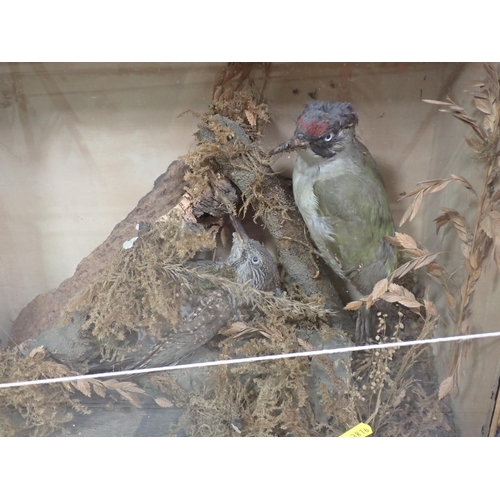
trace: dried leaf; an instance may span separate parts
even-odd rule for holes
[[[356,301],[352,301],[347,304],[344,308],[344,310],[357,310],[365,303],[362,301],[358,300]]]
[[[484,215],[483,219],[481,220],[480,227],[487,235],[490,238],[495,241],[499,241],[500,237],[500,211],[492,210]]]
[[[454,114],[453,116],[467,124],[471,126],[474,131],[483,142],[486,142],[486,134],[483,128],[478,122],[467,115],[463,113],[459,114]]]
[[[117,392],[125,399],[131,403],[134,407],[138,408],[142,408],[142,404],[140,400],[136,394],[131,393],[124,391],[120,389],[116,389]]]
[[[417,243],[409,234],[401,233],[396,232],[395,237],[395,238],[400,246],[401,245],[405,250],[418,248]]]
[[[457,303],[455,298],[447,291],[445,293],[445,297],[447,302],[449,306],[453,309],[455,308]]]
[[[468,320],[466,319],[464,319],[461,324],[460,327],[460,334],[465,335],[471,334],[470,333],[470,324]]]
[[[488,133],[490,134],[494,131],[495,123],[494,117],[491,115],[486,115],[483,119],[483,126]]]
[[[89,397],[91,396],[91,391],[89,382],[86,380],[79,380],[72,382],[73,386],[82,393],[86,396]]]
[[[470,240],[470,231],[465,220],[463,216],[461,215],[455,210],[448,208],[442,208],[441,209],[448,217],[453,223],[455,228],[456,228],[459,236],[462,241],[468,244]]]
[[[385,235],[384,237],[391,245],[396,246],[400,246],[400,245],[397,238],[389,235]]]
[[[478,124],[477,120],[476,120],[465,114],[455,114],[454,116],[458,119],[474,127],[478,127],[479,124]]]
[[[434,221],[436,224],[436,234],[438,234],[441,227],[445,226],[450,220],[450,219],[449,215],[445,213],[437,217]]]
[[[407,220],[411,221],[415,216],[418,212],[424,197],[422,190],[417,195],[412,201],[400,220],[399,226],[402,226]]]
[[[415,265],[414,269],[418,269],[422,267],[426,266],[432,262],[441,252],[437,252],[433,253],[430,253],[419,258],[415,260],[416,265]]]
[[[387,302],[393,303],[396,302],[404,306],[417,313],[419,312],[421,305],[418,301],[404,298],[401,295],[390,292],[388,292],[382,296],[381,299]]]
[[[465,89],[464,92],[474,97],[477,97],[483,99],[487,98],[487,94],[481,91],[481,92],[472,91],[467,89]],[[475,85],[470,85],[473,86]],[[483,85],[484,87],[484,84]]]
[[[44,350],[45,351],[43,346],[37,346],[30,351],[29,356],[30,358],[34,357],[38,354],[44,354]]]
[[[102,382],[105,387],[111,390],[118,392],[122,397],[128,401],[134,406],[138,408],[142,408],[142,403],[136,394],[147,394],[144,390],[135,384],[131,382],[126,381],[122,382],[115,379],[109,379]]]
[[[67,382],[62,382],[63,388],[64,386],[66,390],[71,393],[74,393],[74,389],[71,383]]]
[[[420,187],[416,188],[399,200],[412,196],[416,196],[415,197],[405,212],[400,222],[400,226],[404,224],[407,220],[411,221],[415,216],[417,214],[425,195],[434,193],[439,191],[446,187],[452,179],[438,179],[434,180],[425,181],[418,183]]]
[[[234,322],[227,328],[220,332],[221,334],[225,336],[229,336],[237,334],[242,332],[248,329],[249,328],[247,324],[243,322]]]
[[[435,100],[427,99],[422,99],[422,101],[428,103],[438,105],[451,106],[455,103],[451,102],[447,102]]]
[[[173,405],[173,404],[169,399],[162,397],[158,397],[160,398],[155,398],[154,400],[160,407],[165,408],[172,407]]]
[[[436,252],[434,253],[429,253],[411,260],[407,262],[394,271],[393,278],[399,278],[405,275],[409,272],[413,270],[418,269],[427,265],[433,261],[438,256],[440,252]]]
[[[488,101],[484,98],[476,97],[474,97],[474,102],[477,108],[484,113],[488,115],[491,114],[491,108]]]
[[[257,123],[256,117],[254,113],[251,111],[247,109],[246,111],[245,109],[245,115],[249,123],[252,127],[255,127]]]
[[[426,192],[430,193],[434,193],[439,191],[441,190],[448,185],[451,181],[451,179],[433,179],[435,180],[424,181],[417,183],[420,184],[428,184],[425,188]]]
[[[262,328],[264,329],[259,330],[249,329],[247,331],[243,332],[239,335],[235,336],[237,337],[243,335],[243,333],[252,333],[257,332],[264,336],[264,337],[269,339],[272,338],[272,333],[271,333],[266,329]]]
[[[375,301],[379,298],[387,291],[389,284],[388,280],[389,279],[385,278],[376,283],[371,294],[372,300]]]
[[[413,293],[408,290],[404,287],[400,285],[394,283],[390,283],[389,287],[389,291],[395,293],[401,294],[403,296],[411,298],[415,298]]]
[[[439,264],[438,264],[434,262],[429,264],[428,263],[426,271],[429,275],[438,277],[442,276],[443,271],[443,267]]]
[[[428,316],[436,316],[438,315],[437,311],[433,302],[426,299],[424,299],[424,305]]]
[[[297,338],[297,341],[300,346],[306,351],[309,351],[314,350],[313,346],[309,343],[303,339],[299,338]]]
[[[440,384],[438,397],[441,401],[446,395],[450,394],[451,397],[455,397],[458,393],[458,388],[455,381],[455,376],[453,375],[447,378]]]
[[[471,254],[468,259],[470,263],[471,268],[475,271],[476,270],[478,270],[478,263],[477,259],[476,254]],[[474,274],[473,272],[472,274]]]
[[[405,294],[405,290],[406,290],[403,286],[393,283],[391,283],[389,287],[389,291],[395,293],[403,295]],[[410,293],[412,292],[407,291]]]
[[[92,381],[94,392],[101,397],[103,397],[104,398],[106,394],[106,390],[104,385],[99,381]]]
[[[418,247],[416,242],[411,236],[404,233],[395,232],[395,237],[387,236],[386,235],[386,239],[393,245],[400,246],[406,250],[411,249],[417,249]]]
[[[459,175],[453,174],[452,173],[451,177],[469,190],[473,192],[476,196],[477,198],[477,194],[470,182],[468,181],[463,177]]]
[[[461,249],[463,256],[467,259],[469,259],[471,254],[470,253],[471,249],[470,244],[467,243],[462,241],[461,244]]]
[[[399,285],[392,283],[388,286],[390,291],[384,294],[381,298],[388,302],[397,302],[406,307],[417,313],[419,313],[421,305],[415,298],[414,294],[405,288]]]
[[[421,305],[418,301],[409,299],[402,299],[397,302],[418,314],[420,310],[421,306]]]
[[[395,293],[389,292],[388,292],[382,296],[382,299],[386,301],[391,303],[398,302],[402,298],[401,295]]]
[[[111,381],[115,382],[114,387],[115,390],[118,389],[129,392],[136,392],[140,394],[146,394],[143,389],[142,389],[137,385],[132,382],[119,382],[118,380],[114,379],[110,379],[103,384],[107,384],[107,382],[111,382]]]

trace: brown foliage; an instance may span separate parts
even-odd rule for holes
[[[421,187],[417,188],[404,197],[415,196],[401,220],[401,224],[415,216],[425,196],[443,189],[452,181],[457,182],[475,195],[478,201],[476,214],[470,226],[462,214],[451,208],[442,208],[443,214],[435,220],[437,232],[446,224],[451,223],[460,239],[465,271],[460,283],[458,277],[451,278],[451,274],[441,265],[428,270],[429,275],[444,285],[449,314],[455,325],[455,335],[468,333],[470,329],[468,318],[471,313],[474,293],[490,248],[493,247],[493,258],[500,269],[500,197],[495,189],[500,171],[499,155],[500,123],[500,80],[497,68],[489,64],[484,64],[485,80],[475,84],[476,90],[467,92],[473,96],[473,101],[477,109],[483,114],[482,119],[476,120],[448,97],[446,101],[425,100],[425,102],[443,107],[440,111],[449,113],[469,126],[475,135],[466,139],[475,156],[482,162],[482,189],[479,195],[468,180],[462,176],[453,174],[450,179],[424,181]],[[448,395],[455,396],[458,392],[458,372],[467,351],[462,344],[454,345],[450,367],[450,375],[442,382],[439,392],[440,399]],[[455,293],[450,292],[450,286],[456,289]]]
[[[113,399],[125,399],[137,407],[142,405],[139,395],[146,395],[145,391],[132,382],[123,382],[113,379],[103,381],[91,379],[49,384],[35,385],[0,390],[0,436],[41,436],[64,432],[64,425],[73,420],[73,411],[89,415],[90,411],[75,394],[81,394],[89,398],[94,393],[103,398],[108,395]],[[79,375],[60,363],[55,362],[46,357],[46,352],[38,346],[26,358],[13,351],[0,351],[0,366],[1,382],[15,382],[19,380],[36,380]]]

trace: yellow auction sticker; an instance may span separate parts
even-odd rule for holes
[[[371,427],[367,424],[363,423],[359,423],[359,424],[349,430],[340,436],[338,437],[365,437],[371,435],[373,432]]]

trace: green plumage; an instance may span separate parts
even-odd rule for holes
[[[385,235],[394,235],[394,226],[383,182],[372,157],[368,151],[359,141],[355,140],[357,154],[354,162],[358,168],[352,168],[351,163],[339,158],[332,159],[323,168],[335,171],[331,164],[338,162],[346,167],[329,179],[323,176],[313,183],[313,192],[318,201],[317,215],[328,218],[331,229],[331,237],[320,243],[338,260],[342,273],[363,294],[370,293],[375,283],[386,277],[395,269],[396,261],[393,249],[385,239]],[[315,240],[324,240],[316,234]]]

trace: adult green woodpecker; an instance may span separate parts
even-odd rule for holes
[[[380,280],[387,277],[396,267],[396,256],[393,248],[385,239],[385,235],[394,235],[394,225],[384,184],[375,162],[369,151],[355,136],[355,127],[358,122],[357,112],[350,103],[313,101],[307,104],[305,110],[298,119],[294,137],[269,152],[275,154],[287,151],[296,151],[298,155],[293,172],[293,188],[294,198],[314,242],[322,256],[335,273],[343,279],[352,300],[356,300],[372,291],[374,285]],[[373,331],[373,322],[369,320],[370,312],[361,310],[356,325],[356,336],[358,340],[366,340]]]

